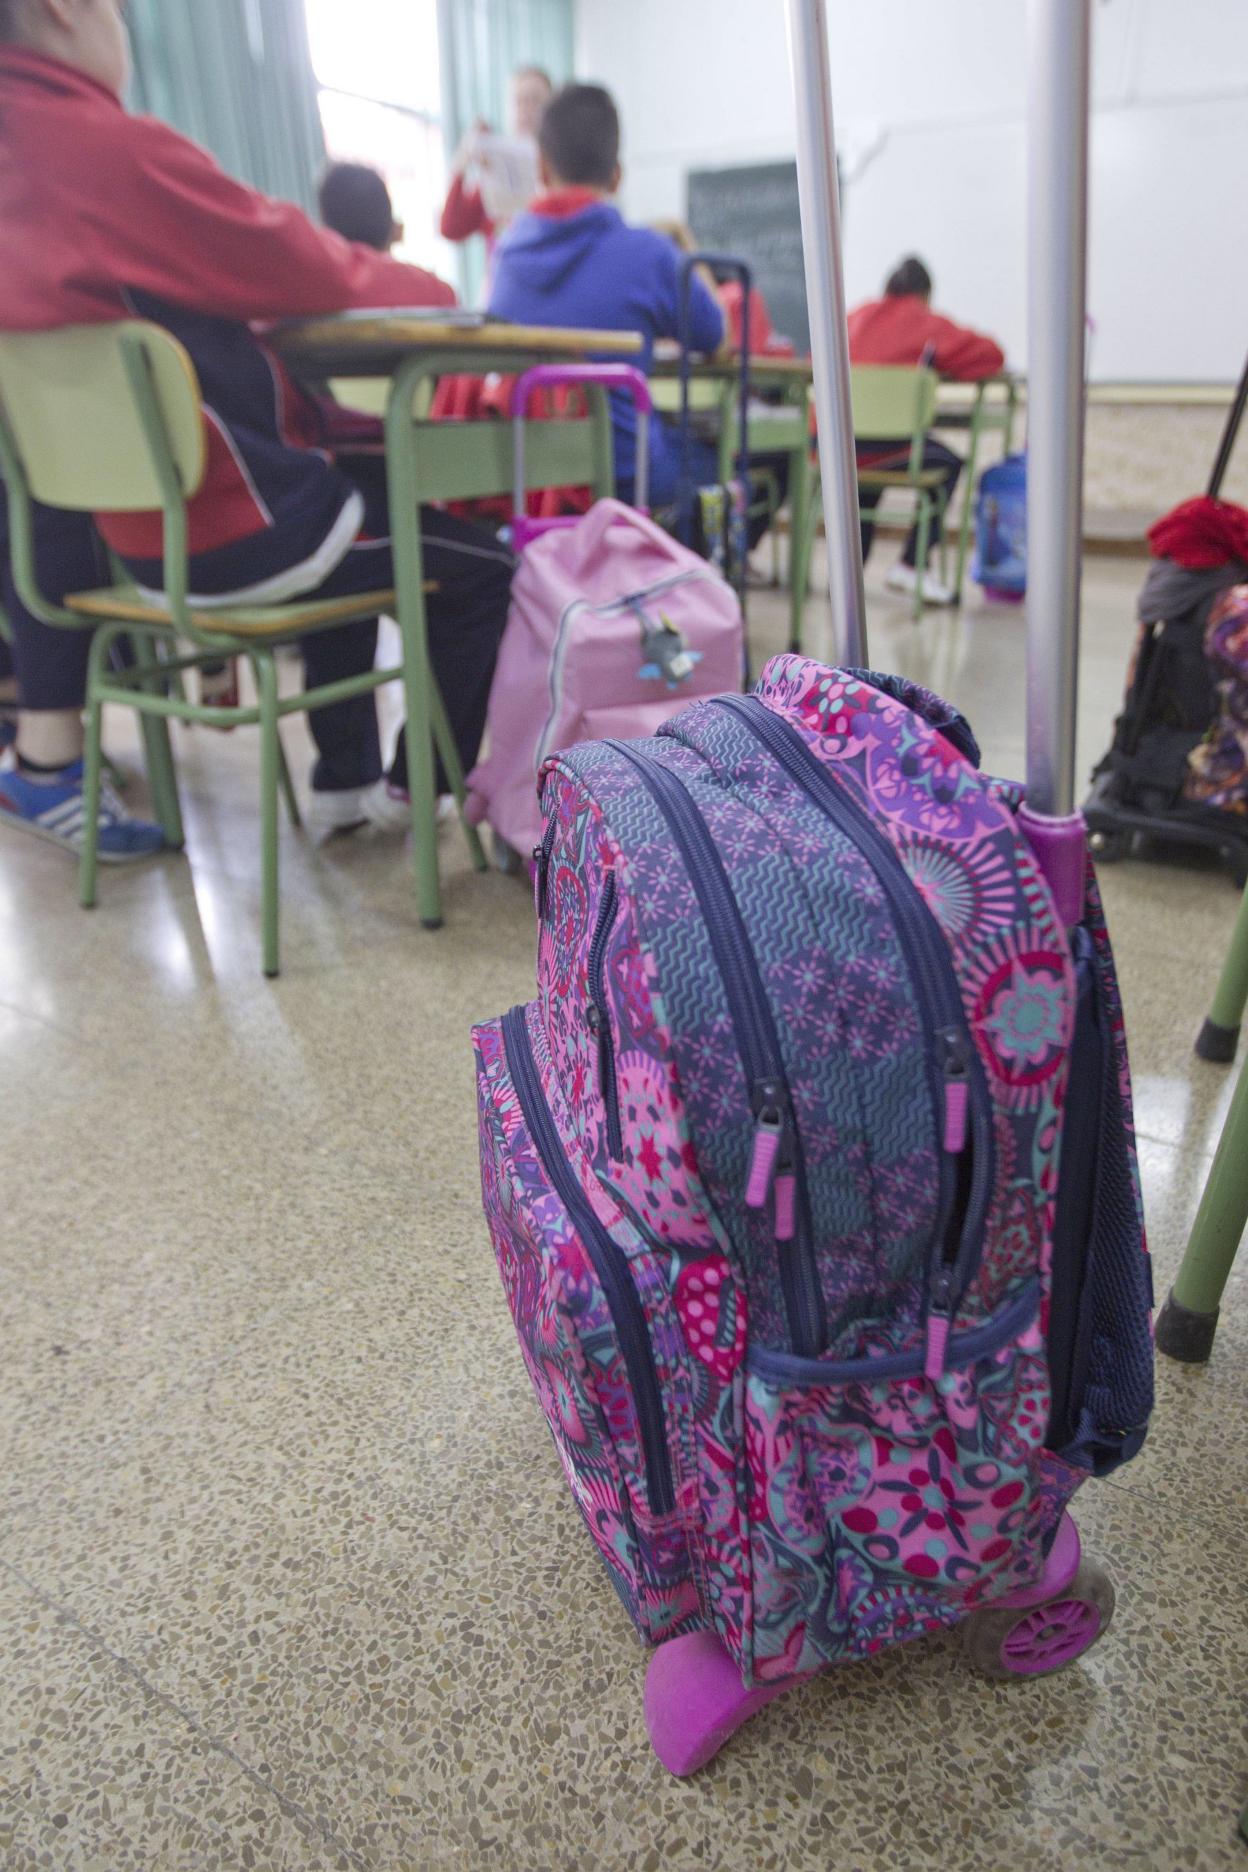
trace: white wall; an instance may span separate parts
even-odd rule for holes
[[[1099,379],[1227,379],[1239,376],[1248,331],[1248,0],[1100,0],[1096,7],[1090,308],[1097,324],[1092,373]],[[838,138],[849,178],[845,206],[846,277],[851,303],[876,292],[887,270],[906,250],[920,251],[934,271],[940,308],[999,335],[1012,361],[1025,363],[1025,8],[1022,0],[830,0],[830,33]],[[613,88],[625,119],[625,208],[636,219],[683,213],[686,170],[793,155],[793,109],[782,0],[578,0],[578,71]]]

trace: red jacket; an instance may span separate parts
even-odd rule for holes
[[[347,307],[454,303],[453,290],[438,279],[315,226],[296,206],[274,201],[228,178],[203,150],[153,118],[130,116],[108,90],[69,66],[12,46],[0,47],[0,330],[39,330],[139,316],[155,319],[181,338],[194,358],[204,395],[208,451],[204,484],[189,506],[193,591],[217,599],[242,592],[275,599],[311,589],[351,547],[363,513],[359,497],[323,448],[313,403],[297,393],[277,361],[253,336],[248,322],[330,313]],[[100,529],[145,585],[160,588],[160,516],[103,516]]]
[[[1248,511],[1237,504],[1206,496],[1187,499],[1168,512],[1149,529],[1147,536],[1152,556],[1169,558],[1189,570],[1201,570],[1220,566],[1234,559],[1248,561]]]
[[[468,186],[462,174],[456,174],[451,183],[442,211],[440,222],[440,232],[443,239],[456,243],[465,241],[477,233],[483,234],[488,242],[494,237],[495,225],[487,213],[479,190]]]
[[[862,305],[848,315],[850,359],[853,364],[918,365],[927,347],[932,346],[931,365],[943,376],[972,382],[998,373],[1004,366],[1004,352],[995,341],[931,311],[926,301],[916,295],[891,295]]]

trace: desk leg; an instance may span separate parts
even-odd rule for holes
[[[985,391],[982,383],[977,389],[971,418],[968,458],[966,464],[962,514],[954,586],[955,603],[960,606],[962,600],[963,584],[968,553],[974,504],[975,477]]]
[[[414,859],[420,920],[431,931],[442,925],[438,854],[429,667],[414,430],[412,414],[418,383],[428,373],[428,361],[418,356],[402,364],[393,381],[386,416],[386,455],[397,618],[402,640],[405,678],[407,754]]]
[[[790,534],[790,615],[789,650],[796,654],[801,654],[805,608],[808,594],[812,534],[816,523],[810,497],[810,462],[808,440],[804,433],[801,446],[791,451],[789,484]]]

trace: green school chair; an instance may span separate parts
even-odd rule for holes
[[[873,491],[898,490],[913,494],[918,532],[917,575],[913,612],[916,622],[922,615],[924,569],[933,520],[940,525],[940,563],[942,580],[946,569],[946,543],[943,524],[945,504],[942,471],[922,469],[923,448],[935,418],[939,376],[927,367],[873,366],[851,367],[851,399],[855,437],[911,445],[907,466],[894,470],[858,467],[858,488]],[[804,592],[808,588],[810,561],[821,500],[820,476],[816,467],[810,477],[810,518],[805,530],[806,550],[803,563],[794,568],[793,579]]]
[[[187,502],[201,485],[206,461],[200,390],[192,362],[181,345],[157,326],[131,321],[48,333],[0,335],[0,468],[7,486],[14,578],[24,604],[48,625],[94,629],[87,679],[85,777],[86,832],[80,861],[79,898],[85,908],[95,904],[102,706],[107,702],[135,709],[144,725],[154,806],[170,846],[181,849],[183,831],[168,731],[170,718],[222,729],[257,724],[261,742],[262,957],[265,976],[279,973],[278,796],[281,787],[293,823],[299,817],[279,741],[280,717],[363,694],[395,679],[429,697],[433,737],[458,801],[464,800],[463,776],[433,672],[415,670],[409,645],[401,662],[289,697],[279,696],[274,651],[316,631],[394,611],[393,588],[345,598],[195,611],[188,602]],[[127,582],[68,597],[63,607],[49,604],[38,589],[33,556],[31,500],[79,511],[161,511],[164,519],[164,605],[148,602]],[[228,657],[245,657],[254,672],[257,701],[233,708],[206,707],[181,694],[180,672]],[[109,651],[120,637],[130,637],[136,658],[130,668],[110,669]],[[474,863],[482,871],[487,862],[476,830],[465,824]]]
[[[1222,1295],[1248,1221],[1248,1071],[1242,1068],[1180,1269],[1155,1325],[1157,1349],[1182,1362],[1203,1362],[1211,1356]],[[1196,1041],[1195,1050],[1200,1058],[1224,1064],[1234,1060],[1248,991],[1248,894],[1246,890],[1209,1014]]]
[[[945,575],[944,500],[942,471],[921,468],[924,445],[935,418],[938,381],[937,373],[929,368],[869,365],[851,368],[851,399],[855,438],[910,443],[910,460],[904,469],[893,470],[858,467],[858,488],[872,491],[901,490],[914,496],[918,532],[917,573],[913,615],[917,621],[922,615],[924,569],[933,520],[940,526],[940,560],[942,580]]]

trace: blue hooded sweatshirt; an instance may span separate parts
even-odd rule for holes
[[[679,252],[669,239],[646,228],[627,226],[617,208],[599,199],[586,206],[583,191],[566,190],[541,199],[513,223],[495,250],[489,311],[499,317],[522,324],[640,332],[645,342],[640,367],[649,372],[655,339],[678,337]],[[657,418],[650,425],[650,505],[661,508],[676,497],[680,452],[675,431]],[[624,392],[611,396],[616,476],[622,492],[629,492],[634,479],[637,423],[634,405]],[[724,323],[719,304],[696,276],[691,283],[689,341],[694,351],[711,352],[723,341]]]

